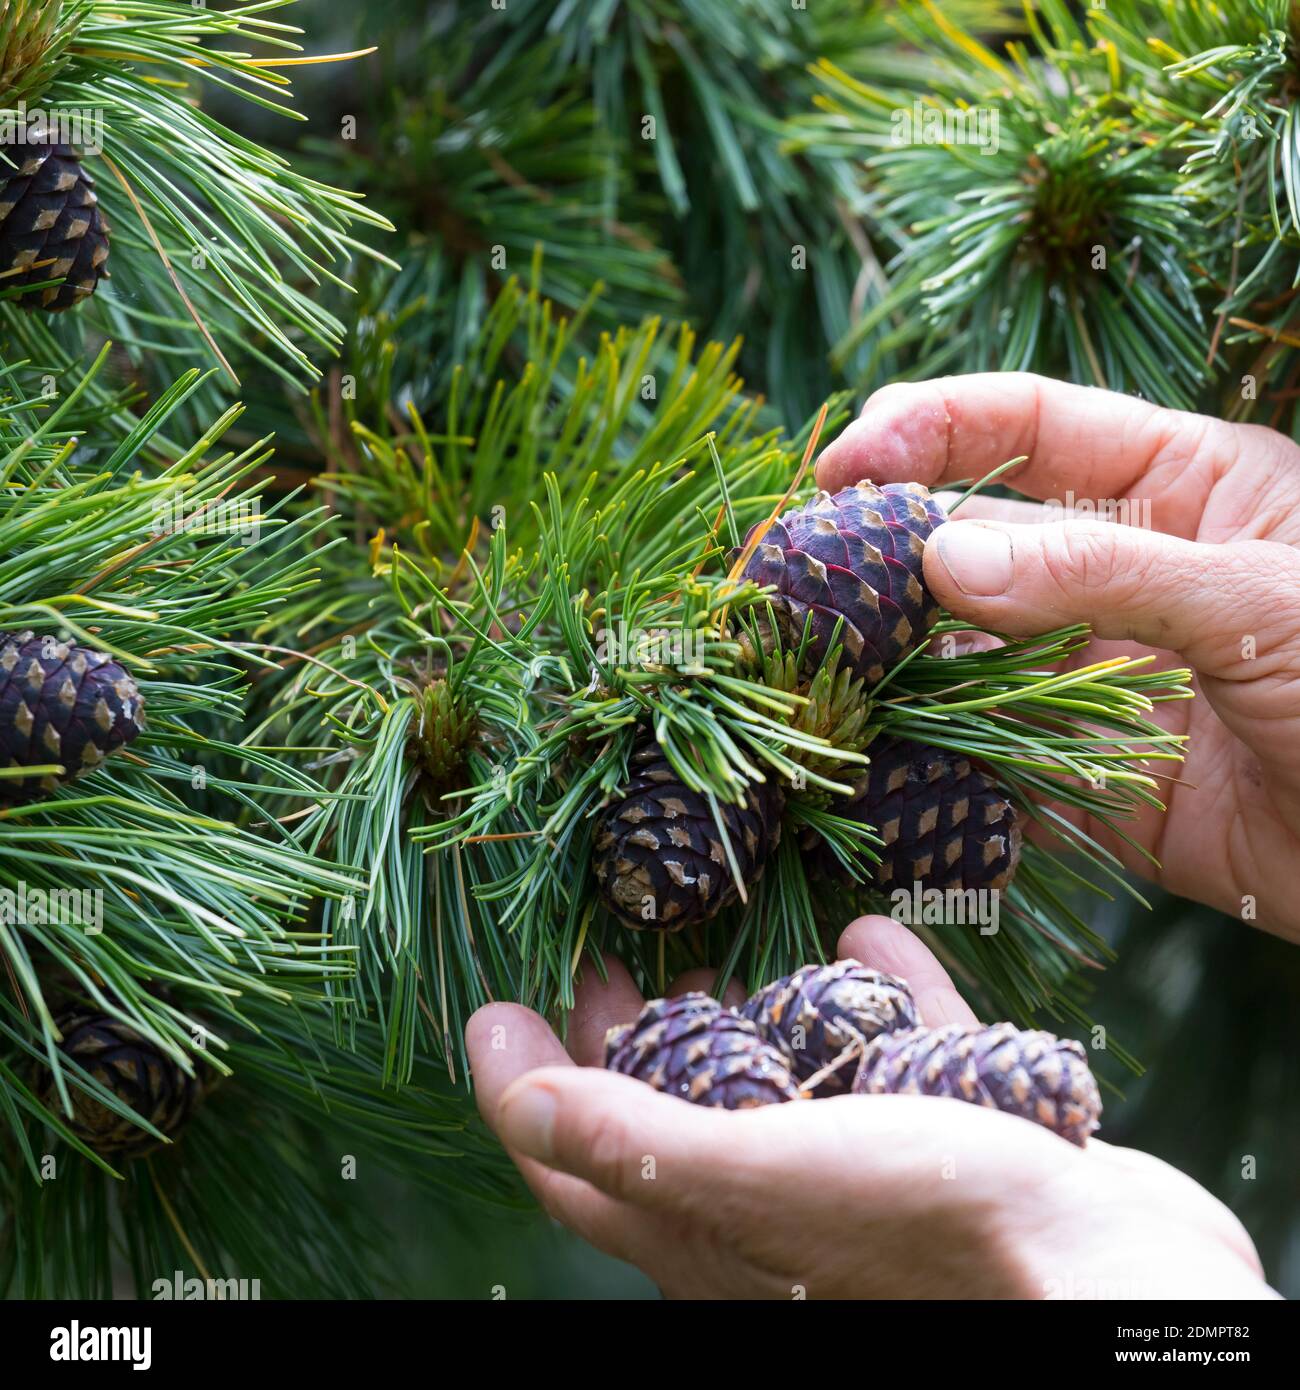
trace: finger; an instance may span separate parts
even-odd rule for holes
[[[538,1014],[519,1005],[499,1003],[483,1006],[472,1015],[466,1026],[466,1043],[478,1106],[486,1122],[495,1130],[497,1109],[501,1095],[517,1077],[537,1068],[569,1064],[569,1059],[554,1032]]]
[[[742,1185],[741,1133],[733,1127],[744,1115],[691,1104],[656,1091],[639,1080],[601,1069],[549,1069],[530,1073],[513,1083],[501,1100],[499,1133],[505,1142],[549,1167],[582,1180],[615,1201],[645,1210],[686,1209],[719,1198],[717,1156],[736,1149],[736,1190]]]
[[[874,914],[855,919],[838,939],[837,954],[840,959],[851,959],[907,981],[924,1025],[935,1027],[951,1023],[976,1024],[979,1020],[961,997],[947,972],[930,950],[918,937],[899,922],[886,916]]]
[[[935,596],[960,618],[1013,634],[1027,635],[1086,620],[1098,637],[1139,643],[1176,652],[1200,672],[1226,679],[1250,680],[1295,664],[1300,560],[1293,548],[1264,540],[1207,545],[1109,523],[1077,521],[1031,526],[979,521],[955,521],[938,528],[925,546],[924,577]]]
[[[955,519],[1036,524],[1075,519],[1092,519],[1074,510],[1021,499],[1008,499],[977,494],[964,501]],[[1062,663],[1058,669],[1065,670],[1116,656],[1133,656],[1146,654],[1133,643],[1100,643],[1095,639]],[[956,634],[956,649],[943,652],[934,649],[949,635],[933,640],[932,654],[960,655],[968,651],[980,651],[1004,645],[984,634]],[[936,499],[948,513],[963,494],[952,491],[936,493]],[[1176,663],[1171,656],[1166,664],[1171,666]],[[985,640],[970,642],[971,637]]]
[[[1241,473],[1240,486],[1260,485],[1296,456],[1294,446],[1274,431],[1164,409],[1123,395],[1020,373],[988,373],[885,386],[867,401],[860,416],[821,454],[816,467],[818,484],[831,492],[866,477],[877,482],[915,480],[931,486],[982,476],[1011,459],[1025,454],[1027,462],[1004,476],[1026,495],[1066,503],[1070,494],[1096,502],[1122,499],[1138,488],[1151,505],[1154,526],[1185,538],[1194,535],[1210,491],[1228,470]]]
[[[633,1021],[646,1003],[624,964],[613,955],[604,954],[605,976],[603,980],[592,961],[584,961],[580,978],[576,987],[574,1008],[571,1014],[566,1038],[569,1055],[581,1066],[603,1066],[606,1034],[610,1028]]]
[[[476,1011],[466,1026],[466,1042],[475,1084],[475,1098],[484,1120],[501,1139],[531,1190],[547,1213],[593,1244],[618,1258],[631,1259],[638,1237],[621,1206],[579,1179],[549,1169],[520,1151],[503,1135],[499,1122],[501,1097],[517,1078],[535,1069],[572,1065],[554,1033],[538,1014],[514,1004],[490,1004]]]
[[[668,991],[668,997],[675,998],[693,991],[713,994],[716,985],[717,971],[702,968],[685,972],[675,979]],[[721,1002],[728,1008],[737,1008],[746,1001],[747,996],[741,983],[734,977],[729,980],[723,994]]]
[[[1067,514],[1056,509],[1050,514],[1044,503],[1022,499],[1012,499],[976,494],[963,501],[953,519],[976,519],[1030,523],[1067,519]],[[948,515],[962,496],[961,492],[945,491],[936,494],[936,499]]]
[[[1056,1155],[1059,1163],[1070,1163],[1079,1152],[1046,1130],[1009,1115],[960,1102],[913,1096],[840,1097],[824,1101],[795,1101],[740,1111],[712,1109],[657,1092],[633,1078],[581,1067],[535,1071],[513,1083],[501,1103],[502,1134],[509,1144],[554,1169],[585,1181],[608,1197],[659,1223],[717,1221],[722,1210],[729,1228],[740,1230],[771,1221],[773,1205],[788,1198],[790,1175],[816,1166],[827,1182],[810,1185],[800,1198],[807,1216],[822,1204],[865,1220],[874,1212],[896,1210],[899,1199],[929,1206],[950,1186],[941,1176],[940,1156],[1014,1146],[1021,1156],[1036,1145],[1072,1151]]]
[[[950,660],[958,657],[997,650],[1005,646],[1003,640],[990,634],[975,630],[942,633],[930,639],[926,648],[927,654]]]
[[[657,1228],[654,1216],[626,1203],[617,1201],[581,1179],[550,1168],[536,1160],[524,1156],[508,1145],[507,1149],[538,1203],[548,1216],[589,1244],[614,1258],[635,1264],[648,1271],[654,1266],[654,1252],[662,1244],[663,1234]]]
[[[539,1015],[519,1005],[501,1003],[484,1006],[472,1015],[466,1026],[466,1041],[478,1109],[487,1125],[500,1137],[499,1112],[501,1097],[515,1080],[533,1070],[572,1064],[554,1033]],[[512,1151],[513,1158],[531,1187],[540,1197],[546,1178],[540,1166]]]

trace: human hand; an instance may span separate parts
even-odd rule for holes
[[[549,1213],[599,1249],[640,1266],[668,1296],[721,1298],[1272,1297],[1247,1234],[1229,1211],[1190,1179],[1156,1159],[1093,1140],[1082,1150],[1026,1120],[955,1100],[909,1096],[845,1096],[732,1112],[697,1106],[600,1067],[606,1029],[634,1019],[644,1001],[622,965],[610,959],[607,984],[586,968],[571,1021],[570,1057],[540,1016],[516,1005],[488,1004],[469,1020],[467,1039],[480,1109]],[[975,1021],[939,963],[917,938],[888,917],[866,917],[848,927],[839,953],[908,980],[925,1024]],[[672,993],[709,985],[695,973],[678,981]]]
[[[913,480],[932,486],[984,475],[1009,459],[1026,454],[1027,462],[1003,476],[1018,490],[1061,507],[1070,498],[1149,511],[1151,530],[1097,519],[1051,520],[1040,504],[975,497],[929,539],[924,557],[926,584],[954,616],[1003,633],[1027,636],[1086,620],[1098,639],[1079,662],[1158,649],[1193,667],[1200,699],[1158,705],[1156,723],[1191,737],[1182,773],[1164,794],[1168,812],[1145,810],[1124,828],[1161,868],[1095,821],[1081,825],[1130,867],[1174,891],[1300,940],[1300,900],[1290,882],[1300,842],[1300,448],[1276,431],[1162,409],[1125,396],[1018,373],[995,373],[887,386],[871,397],[860,416],[817,460],[817,482],[831,492],[866,477],[878,483]]]

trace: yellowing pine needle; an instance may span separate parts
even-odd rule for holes
[[[154,1170],[152,1157],[145,1160],[148,1168],[150,1180],[156,1195],[169,1221],[195,1266],[208,1284],[212,1282],[209,1270],[193,1245]]]
[[[342,53],[319,55],[305,55],[300,57],[251,59],[247,61],[248,66],[267,68],[312,65],[347,61],[371,54],[378,50],[373,46],[365,49]]]
[[[341,53],[273,58],[255,58],[242,54],[231,53],[220,55],[243,68],[273,69],[282,67],[318,65],[348,61],[376,52],[377,48],[373,46],[365,49]],[[205,68],[218,65],[205,58],[193,57],[184,60],[187,66]]]
[[[845,88],[864,100],[881,107],[891,109],[897,105],[896,99],[854,77],[828,59],[824,58],[808,66],[808,70],[811,74],[824,80],[828,79]]]
[[[977,40],[966,33],[951,21],[944,17],[932,0],[921,0],[924,7],[938,28],[955,44],[965,51],[968,55],[1006,81],[1011,81],[1013,75],[996,57],[992,52]]]
[[[480,530],[479,518],[476,514],[472,519],[469,535],[453,570],[447,582],[447,586],[449,590],[458,583],[466,572],[474,549],[477,544]]]
[[[1279,342],[1294,347],[1300,347],[1300,337],[1244,318],[1236,317],[1230,317],[1227,322],[1232,326],[1242,328],[1261,335],[1275,342]]]

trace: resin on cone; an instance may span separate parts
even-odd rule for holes
[[[729,1109],[745,1109],[799,1098],[799,1090],[783,1055],[762,1039],[754,1025],[708,995],[696,991],[674,998],[647,1002],[635,1023],[610,1029],[606,1037],[606,1068],[640,1079],[658,1090],[698,1104]]]
[[[858,1094],[913,1094],[954,1098],[993,1108],[1033,1121],[1081,1147],[1098,1125],[1101,1108],[1099,1092],[1081,1044],[1039,1031],[1019,1031],[1010,1022],[984,1026],[953,1025],[882,1034],[869,1046],[852,1086]]]
[[[0,755],[9,769],[60,763],[64,774],[0,778],[0,806],[24,804],[53,795],[59,785],[99,766],[109,754],[135,739],[144,725],[143,700],[132,677],[107,654],[29,632],[0,634]]]
[[[710,919],[740,895],[709,799],[683,785],[655,742],[648,740],[639,744],[630,760],[630,782],[623,796],[601,814],[593,842],[593,868],[602,897],[611,911],[629,926],[673,931]],[[750,786],[743,806],[718,802],[718,810],[742,880],[748,886],[757,880],[780,835],[781,792],[770,782]]]
[[[801,1084],[818,1078],[809,1095],[819,1098],[848,1092],[865,1046],[882,1032],[914,1028],[919,1021],[913,1000],[905,982],[849,959],[826,965],[808,965],[755,993],[740,1010],[741,1016],[752,1021],[763,1038],[781,1050]]]
[[[870,824],[884,843],[873,879],[881,890],[1000,890],[1010,885],[1019,862],[1022,837],[1017,810],[995,782],[961,755],[908,740],[879,737],[866,750],[870,760],[864,793],[833,806],[835,814]]]
[[[109,231],[99,207],[94,182],[69,145],[24,143],[0,147],[0,271],[6,272],[0,286],[7,289],[60,281],[18,296],[18,303],[27,310],[64,311],[94,293],[101,278],[108,275]]]
[[[808,627],[810,665],[820,662],[831,647],[840,618],[844,620],[838,636],[846,664],[871,685],[924,641],[940,609],[923,582],[922,561],[925,539],[946,517],[926,487],[916,483],[893,483],[880,487],[864,481],[833,494],[819,493],[809,503],[780,517],[766,532],[738,577],[775,590],[768,598],[786,648],[797,649]]]

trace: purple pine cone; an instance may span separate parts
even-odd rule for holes
[[[881,1035],[870,1045],[852,1086],[858,1094],[917,1094],[955,1098],[995,1108],[1038,1123],[1080,1147],[1097,1127],[1102,1103],[1081,1044],[1039,1031],[1020,1031],[1008,1022],[985,1026],[952,1025]]]
[[[107,654],[50,636],[38,636],[31,632],[0,632],[0,754],[9,768],[50,764],[63,765],[63,774],[0,779],[0,806],[16,806],[50,797],[63,784],[100,766],[108,755],[135,739],[144,726],[143,699],[132,677]]]
[[[716,817],[708,799],[681,783],[657,743],[644,737],[633,751],[629,766],[630,781],[620,799],[600,813],[593,842],[592,868],[607,908],[629,927],[673,931],[711,919],[740,896],[717,823],[720,818],[742,879],[750,887],[761,877],[765,862],[780,840],[783,795],[773,780],[749,786],[743,805],[719,804]]]
[[[838,620],[844,619],[839,638],[845,660],[855,673],[875,685],[887,670],[920,645],[938,617],[938,606],[923,583],[922,558],[926,537],[947,518],[926,487],[916,483],[893,483],[880,487],[864,481],[831,495],[819,492],[809,503],[782,517],[770,527],[739,576],[762,586],[776,586],[769,600],[787,647],[797,646],[810,617],[810,658],[813,665],[824,659]]]
[[[761,1036],[783,1052],[797,1080],[805,1083],[842,1056],[845,1064],[821,1077],[810,1093],[818,1098],[849,1092],[856,1066],[846,1052],[853,1048],[859,1059],[866,1044],[883,1032],[915,1028],[919,1020],[906,983],[849,959],[829,965],[808,965],[755,993],[740,1010],[741,1016],[754,1022]]]
[[[798,1089],[783,1056],[760,1038],[754,1026],[704,993],[692,992],[677,998],[648,1001],[635,1023],[610,1029],[606,1037],[606,1067],[646,1082],[656,1089],[694,1103],[730,1109],[743,1109],[800,1098]]]
[[[1012,883],[1020,861],[1023,835],[1018,809],[992,778],[956,753],[905,739],[882,736],[869,745],[870,764],[865,788],[859,796],[834,803],[835,814],[872,825],[884,841],[873,877],[882,890],[949,889],[1003,890]],[[842,874],[842,869],[827,850],[821,856],[827,872]]]

